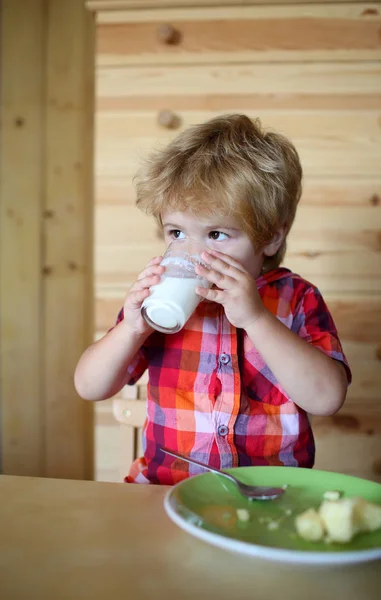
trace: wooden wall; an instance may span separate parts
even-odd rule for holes
[[[1,4],[1,129],[0,186],[0,352],[0,471],[7,474],[85,479],[93,476],[93,424],[92,405],[79,400],[73,385],[73,372],[80,354],[93,338],[92,302],[93,290],[92,250],[93,180],[94,15],[87,11],[82,0],[4,0]]]
[[[167,143],[180,129],[222,113],[241,111],[288,135],[299,150],[305,174],[304,194],[290,238],[285,264],[321,288],[335,319],[354,375],[346,404],[337,416],[313,419],[317,442],[317,467],[350,473],[381,481],[381,47],[381,3],[360,2],[259,3],[170,0],[165,2],[93,1],[88,4],[97,10],[96,201],[95,269],[97,335],[101,335],[113,322],[128,288],[146,261],[161,250],[154,223],[135,209],[132,179],[141,158],[152,148]],[[100,461],[107,451],[106,427],[113,431],[110,403],[97,406]],[[104,476],[115,477],[119,459],[120,444],[107,464]],[[144,412],[136,417],[137,403],[131,405],[125,420],[138,424]],[[123,462],[126,470],[131,456],[127,453]],[[129,443],[131,448],[133,434],[129,431]]]

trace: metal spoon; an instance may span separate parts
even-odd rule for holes
[[[219,475],[227,478],[234,482],[237,486],[242,495],[246,496],[248,499],[267,500],[275,499],[282,495],[285,491],[285,489],[281,487],[268,487],[248,485],[240,481],[231,474],[212,467],[193,459],[191,459],[186,456],[163,447],[160,449],[167,454],[185,461],[191,464],[197,465]]]

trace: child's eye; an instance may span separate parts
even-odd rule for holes
[[[222,232],[218,231],[211,231],[209,234],[209,238],[216,241],[220,241],[228,239],[229,237],[228,235]]]
[[[185,237],[184,233],[180,230],[174,229],[172,230],[170,230],[169,233],[170,237],[174,239],[181,239]]]

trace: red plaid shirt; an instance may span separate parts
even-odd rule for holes
[[[287,395],[244,331],[231,325],[226,317],[222,306],[215,303],[202,302],[181,331],[170,335],[154,332],[139,351],[128,369],[127,384],[135,384],[148,367],[149,372],[147,416],[143,432],[144,457],[134,462],[126,481],[140,483],[173,484],[203,470],[164,454],[159,447],[164,446],[219,468],[253,465],[276,465],[313,467],[315,451],[313,435],[306,412],[295,404]],[[304,340],[345,365],[350,383],[351,375],[333,320],[321,295],[315,287],[287,269],[279,268],[259,277],[257,284],[263,303],[270,312]],[[123,319],[123,309],[118,318],[118,322]]]

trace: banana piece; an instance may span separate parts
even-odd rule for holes
[[[297,531],[299,536],[309,541],[318,541],[323,538],[325,533],[324,528],[323,522],[320,517],[316,510],[310,508],[295,518],[295,523]]]
[[[319,515],[322,521],[329,540],[342,543],[349,542],[358,533],[362,530],[361,525],[361,517],[358,504],[358,498],[346,498],[336,501],[323,501],[319,510]]]
[[[381,527],[381,506],[369,502],[359,497],[352,498],[343,498],[336,500],[324,500],[321,505],[318,511],[310,509],[298,516],[295,520],[296,528],[299,536],[309,541],[320,541],[324,539],[329,542],[349,543],[355,535],[361,532],[367,532],[374,531]]]
[[[358,502],[356,508],[361,525],[361,531],[366,531],[370,532],[381,528],[381,506],[371,503],[367,502],[361,498],[358,498]]]
[[[334,490],[329,490],[325,492],[324,491],[323,498],[325,500],[336,500],[340,499],[341,495],[342,495],[340,491]]]

